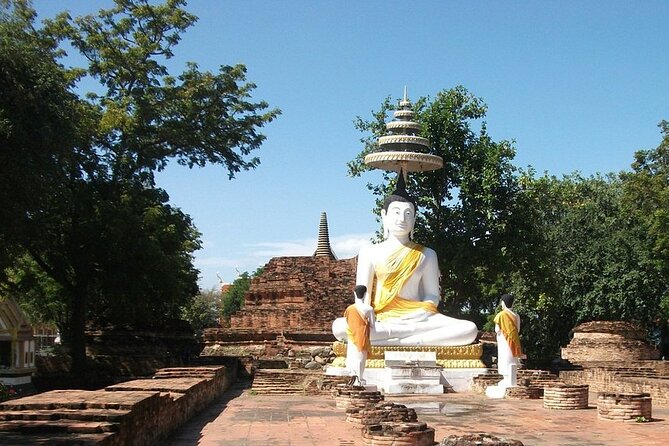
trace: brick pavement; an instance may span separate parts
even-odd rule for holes
[[[666,445],[669,437],[669,407],[653,407],[653,421],[646,423],[605,421],[597,419],[596,394],[590,394],[590,408],[582,410],[544,410],[541,400],[491,400],[482,395],[473,393],[454,394],[414,396],[388,396],[387,400],[415,408],[419,419],[436,429],[435,440],[440,441],[448,435],[461,433],[484,432],[521,441],[526,445],[577,446],[639,445],[654,446]],[[345,421],[345,413],[335,407],[334,400],[327,396],[277,395],[255,395],[247,388],[237,387],[230,390],[218,401],[173,435],[166,446],[303,446],[310,445],[333,446],[362,446],[360,431]]]

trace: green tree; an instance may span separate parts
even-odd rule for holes
[[[16,300],[31,321],[56,325],[61,333],[68,325],[67,321],[68,311],[67,304],[60,297],[62,293],[61,286],[40,268],[29,254],[14,255],[12,266],[6,268],[3,272],[5,278],[0,284],[0,292],[3,297],[8,296]]]
[[[79,110],[72,121],[76,138],[66,139],[66,156],[56,160],[60,173],[33,211],[23,213],[25,226],[18,246],[43,273],[56,283],[60,294],[52,298],[62,301],[67,312],[65,339],[71,346],[73,371],[81,373],[85,365],[85,322],[153,325],[179,314],[180,307],[197,292],[197,272],[192,264],[192,254],[199,246],[198,234],[188,216],[167,204],[168,194],[155,187],[154,174],[173,160],[190,167],[212,163],[224,165],[231,179],[238,172],[256,167],[260,161],[251,152],[259,148],[265,138],[258,130],[279,115],[279,110],[267,110],[267,103],[249,101],[254,84],[246,82],[244,66],[222,66],[217,73],[202,72],[191,62],[179,76],[170,75],[165,64],[183,34],[197,19],[183,9],[184,0],[169,0],[157,6],[146,0],[117,0],[113,9],[99,11],[98,15],[72,19],[64,13],[35,30],[34,13],[25,2],[3,2],[2,22],[24,30],[9,36],[7,46],[35,46],[31,39],[44,38],[52,48],[37,54],[69,82],[60,84],[71,103],[54,96],[48,106]],[[66,40],[90,62],[84,69],[64,70],[57,62],[57,45]],[[85,75],[99,81],[105,93],[95,92],[78,99],[72,92],[76,80]],[[41,98],[19,97],[27,102]],[[20,78],[20,69],[10,74]]]
[[[231,315],[243,308],[245,295],[249,291],[252,280],[262,274],[263,268],[261,267],[251,274],[244,272],[240,274],[223,294],[221,299],[222,305],[222,314],[225,319],[229,320]]]
[[[219,319],[221,312],[221,295],[219,289],[210,289],[208,290],[202,290],[187,303],[181,310],[181,317],[189,322],[191,326],[197,333],[201,333],[204,328],[219,326]]]
[[[437,251],[442,273],[442,290],[446,313],[454,315],[463,315],[481,324],[486,314],[492,311],[511,274],[514,256],[523,256],[522,235],[524,222],[514,217],[518,187],[511,162],[515,154],[512,143],[507,141],[494,142],[487,132],[483,121],[487,106],[461,86],[452,89],[439,92],[434,99],[420,98],[415,103],[414,110],[421,125],[421,135],[430,140],[430,153],[443,157],[445,168],[431,172],[410,174],[407,189],[419,200],[415,239]],[[365,133],[362,152],[349,165],[349,175],[357,176],[369,168],[362,163],[365,155],[376,150],[376,139],[386,133],[385,123],[388,112],[396,108],[389,97],[372,116],[372,120],[356,119],[356,128]],[[369,189],[380,199],[391,191],[394,184],[394,175],[385,174],[383,184],[368,184]]]
[[[562,306],[561,290],[556,272],[558,268],[554,254],[554,246],[551,242],[559,233],[557,227],[564,212],[562,193],[562,182],[555,177],[546,175],[536,178],[534,170],[530,170],[520,173],[518,180],[521,190],[517,197],[517,204],[514,214],[515,218],[528,222],[522,235],[524,242],[525,254],[522,261],[515,263],[508,290],[515,295],[514,310],[518,312],[522,319],[521,341],[525,352],[530,362],[541,363],[548,359],[552,359],[567,339],[568,332],[573,326],[573,318],[568,309]],[[490,320],[488,329],[492,329],[492,320]]]
[[[41,204],[68,175],[68,169],[77,153],[77,147],[85,147],[90,134],[88,126],[78,126],[92,110],[71,91],[78,76],[76,71],[64,69],[56,60],[60,54],[57,40],[46,31],[33,28],[35,12],[22,3],[13,4],[4,0],[0,4],[0,226],[0,275],[16,254],[16,247],[28,234],[30,219],[41,211]]]
[[[660,291],[662,317],[669,318],[669,122],[663,120],[659,125],[662,135],[662,140],[658,147],[652,150],[636,151],[631,172],[622,173],[625,204],[630,216],[638,220],[641,231],[648,236],[652,254],[651,259],[662,273],[664,290]]]
[[[666,287],[666,280],[652,255],[652,244],[647,232],[630,210],[624,198],[624,184],[618,175],[583,177],[577,173],[559,179],[545,175],[535,179],[530,175],[523,178],[524,190],[523,198],[534,226],[531,261],[514,276],[512,290],[519,296],[517,309],[523,316],[523,340],[530,357],[549,359],[557,354],[559,347],[568,341],[569,331],[578,323],[593,320],[626,320],[648,324],[656,314],[662,290]]]

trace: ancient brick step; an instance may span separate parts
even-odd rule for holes
[[[258,383],[253,383],[252,385],[252,389],[256,389],[266,387],[287,388],[296,387],[303,388],[302,384],[297,383],[287,382],[282,383],[272,382],[262,382]]]
[[[212,378],[216,375],[208,373],[188,372],[165,372],[161,373],[157,373],[152,379],[164,379],[185,378],[194,378],[203,379]]]
[[[91,421],[69,420],[15,420],[0,422],[0,431],[9,432],[23,432],[35,434],[38,433],[65,432],[70,433],[92,433],[115,432],[119,430],[119,424],[115,423]]]
[[[153,377],[154,379],[177,378],[187,377],[200,378],[214,378],[220,371],[220,367],[203,367],[199,366],[197,367],[177,367],[161,369],[157,371]]]
[[[265,390],[259,390],[254,392],[259,395],[288,395],[303,394],[305,393],[303,389],[269,389]]]
[[[281,376],[261,375],[256,375],[254,378],[254,382],[293,382],[296,380],[290,378]]]
[[[114,446],[141,446],[157,444],[157,440],[173,430],[225,390],[228,378],[223,367],[217,367],[220,372],[204,369],[201,376],[167,377],[160,379],[148,379],[136,380],[111,386],[103,390],[89,391],[74,390],[52,391],[0,403],[0,445]],[[188,369],[165,371],[165,374],[194,374]]]
[[[481,445],[492,446],[523,446],[523,442],[517,440],[502,438],[486,433],[477,433],[473,434],[469,434],[451,435],[443,439],[440,445],[443,446],[477,446]]]
[[[89,391],[73,390],[55,390],[43,393],[0,403],[0,411],[33,410],[82,409],[116,409],[131,410],[139,404],[144,404],[157,397],[157,392],[129,392],[121,394],[112,394],[104,390]]]
[[[180,371],[197,371],[203,373],[211,373],[215,374],[221,372],[221,367],[218,365],[209,366],[203,365],[198,365],[196,366],[169,367],[168,367],[157,370],[156,374],[167,372]]]
[[[273,389],[278,389],[276,390],[285,389],[283,390],[295,389],[304,390],[304,387],[302,385],[294,383],[285,384],[265,383],[256,384],[252,385],[252,390]]]
[[[105,446],[114,444],[112,441],[117,434],[108,432],[102,433],[51,433],[47,435],[36,434],[36,435],[24,432],[2,432],[0,435],[0,444],[16,446],[52,446],[56,445],[63,446]]]
[[[177,393],[184,393],[203,381],[203,378],[166,378],[164,379],[138,379],[109,386],[104,389],[107,391],[120,391],[124,392],[133,391],[147,391]]]
[[[265,381],[255,382],[255,380],[252,384],[252,388],[257,388],[265,386],[286,387],[297,386],[302,387],[301,383],[289,382],[283,382]]]
[[[296,384],[284,384],[264,383],[259,384],[254,384],[252,387],[253,390],[268,389],[303,389],[303,386]]]
[[[303,387],[300,383],[290,382],[273,382],[267,381],[265,382],[255,382],[252,384],[252,388],[273,387],[279,388],[284,387],[288,388],[293,387],[297,387],[301,388]]]
[[[307,371],[301,370],[277,369],[261,369],[255,371],[251,389],[257,393],[267,393],[271,392],[277,394],[281,393],[288,394],[320,393],[329,392],[329,389],[340,382],[342,377],[327,377],[320,372]]]
[[[25,420],[58,420],[62,419],[84,421],[96,421],[119,422],[131,412],[129,410],[109,409],[59,409],[55,410],[36,410],[8,411],[0,412],[0,421]]]

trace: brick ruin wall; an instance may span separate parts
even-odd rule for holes
[[[244,372],[251,374],[258,368],[303,368],[313,361],[312,353],[315,349],[329,347],[335,339],[331,329],[333,320],[343,315],[345,309],[354,300],[352,295],[355,283],[356,258],[337,260],[324,257],[278,257],[270,260],[259,277],[254,278],[245,297],[244,307],[232,317],[228,327],[208,328],[203,332],[204,348],[201,353],[201,357],[240,357]]]
[[[66,352],[61,351],[53,355],[36,355],[37,374],[33,377],[33,382],[39,391],[69,388],[97,389],[133,378],[151,376],[160,368],[176,366],[191,363],[199,354],[202,348],[197,342],[192,329],[187,323],[180,321],[172,321],[160,329],[145,330],[116,327],[90,327],[86,330],[87,358],[89,373],[84,377],[70,375],[71,359]]]
[[[622,361],[658,359],[659,353],[650,346],[643,340],[626,338],[620,335],[601,333],[574,333],[574,337],[568,346],[561,349],[561,354],[562,358],[567,360],[574,364],[579,364],[594,361]]]
[[[573,331],[573,337],[568,346],[561,349],[561,357],[573,364],[578,364],[596,361],[628,361],[657,359],[660,353],[651,347],[646,340],[645,331],[639,326],[632,323],[620,321],[593,321],[580,324]]]
[[[329,332],[334,319],[343,315],[344,310],[353,300],[352,295],[355,284],[356,258],[341,260],[335,260],[325,257],[277,257],[270,260],[259,277],[253,279],[249,290],[245,297],[244,308],[230,319],[230,328],[261,331],[294,332]]]
[[[591,321],[579,325],[572,330],[574,335],[568,346],[562,348],[561,356],[575,367],[559,371],[559,379],[568,384],[586,384],[590,386],[590,390],[595,392],[650,393],[655,404],[669,405],[669,362],[655,360],[659,356],[658,351],[652,348],[645,339],[646,333],[639,325],[622,321]]]
[[[588,364],[581,370],[564,370],[559,372],[559,378],[566,383],[573,384],[588,384],[593,392],[639,393],[650,393],[654,404],[669,406],[669,361],[633,361],[631,362],[612,362],[600,363],[592,362]]]
[[[75,390],[57,390],[0,403],[0,444],[24,445],[47,444],[83,444],[105,446],[149,446],[161,444],[175,430],[220,397],[236,379],[236,368],[221,366],[202,366],[161,369],[152,379],[135,380],[93,391]]]

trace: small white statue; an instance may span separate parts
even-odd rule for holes
[[[494,318],[498,353],[497,357],[498,373],[504,378],[495,386],[489,386],[486,390],[486,394],[492,398],[503,398],[507,388],[516,385],[516,376],[519,363],[522,352],[519,335],[520,327],[520,316],[512,310],[513,300],[513,296],[509,294],[504,294],[501,298],[501,305],[502,309]]]
[[[364,384],[362,377],[370,345],[433,346],[454,346],[471,344],[476,338],[479,331],[474,323],[446,316],[438,312],[437,307],[440,299],[439,272],[437,255],[433,250],[413,242],[411,236],[415,221],[415,203],[405,191],[403,178],[400,172],[396,191],[385,200],[381,215],[386,238],[382,243],[365,246],[360,250],[357,265],[355,303],[348,307],[343,318],[336,319],[333,324],[333,332],[340,341],[348,340],[346,366]],[[373,300],[368,290],[375,290]]]

